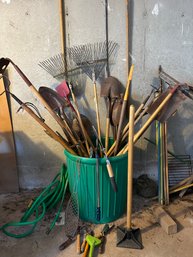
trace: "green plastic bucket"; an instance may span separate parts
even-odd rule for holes
[[[78,196],[79,206],[79,211],[80,219],[94,223],[98,223],[101,224],[111,222],[117,219],[123,215],[126,209],[127,181],[127,154],[119,156],[109,158],[111,164],[115,175],[115,180],[117,184],[118,192],[114,192],[111,185],[106,166],[106,162],[105,158],[99,158],[99,170],[100,192],[100,220],[98,221],[96,217],[97,203],[97,199],[96,158],[88,158],[76,156],[71,154],[65,150],[64,153],[66,157],[66,162],[68,171],[69,179],[69,186],[71,192],[76,191]]]

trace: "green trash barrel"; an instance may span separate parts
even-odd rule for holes
[[[81,220],[101,224],[111,222],[117,219],[123,215],[126,209],[127,181],[127,154],[119,156],[109,158],[111,164],[114,172],[115,178],[117,184],[118,192],[114,192],[111,185],[106,166],[106,162],[105,158],[99,158],[99,167],[100,201],[100,220],[98,221],[96,217],[97,203],[97,195],[96,158],[88,158],[77,156],[71,154],[65,150],[64,153],[66,157],[66,162],[68,171],[70,192],[76,191],[78,196],[79,208],[79,215]]]

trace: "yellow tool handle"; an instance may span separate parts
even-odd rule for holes
[[[77,254],[81,254],[81,248],[80,237],[80,233],[78,233],[77,236]]]
[[[105,151],[108,151],[109,141],[109,136],[110,122],[110,118],[108,118],[110,117],[106,118],[106,126],[105,141]]]
[[[87,256],[89,252],[89,247],[90,249],[88,242],[86,242],[86,245],[84,250],[83,257],[87,257]]]
[[[96,111],[97,121],[97,128],[99,140],[101,140],[101,130],[100,126],[101,128],[100,123],[100,118],[98,104],[98,99],[96,86],[96,82],[94,82],[93,87],[94,85],[94,90],[95,104]]]
[[[127,148],[128,154],[128,172],[127,191],[127,229],[131,229],[131,223],[132,205],[132,187],[133,169],[133,155],[134,141],[133,143],[134,135],[134,120],[135,108],[132,104],[130,107],[129,121],[130,127],[128,137],[128,150]]]

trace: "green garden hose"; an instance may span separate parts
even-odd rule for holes
[[[54,208],[59,205],[58,210],[58,211],[47,232],[48,233],[53,229],[62,209],[66,191],[68,183],[68,176],[66,167],[63,164],[62,166],[59,173],[57,174],[53,180],[42,192],[27,209],[26,211],[19,222],[11,222],[7,223],[0,227],[0,231],[1,230],[8,236],[16,238],[22,238],[27,236],[31,234],[34,230],[38,222],[42,220],[46,213]],[[14,233],[9,231],[8,228],[13,227],[26,227],[28,226],[30,227],[26,232],[22,233]],[[30,217],[35,214],[35,219],[31,220]]]

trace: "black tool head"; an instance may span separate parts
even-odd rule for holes
[[[5,58],[1,58],[0,61],[0,74],[3,74],[10,62],[10,60]]]
[[[129,248],[136,249],[143,249],[141,234],[140,230],[139,228],[135,229],[131,229],[129,230],[119,227],[117,229],[117,247]]]

